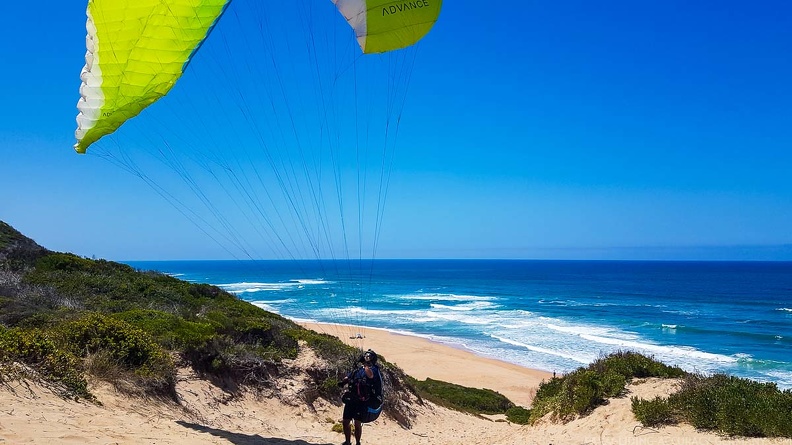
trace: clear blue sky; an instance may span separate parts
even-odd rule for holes
[[[446,0],[439,23],[421,44],[410,87],[377,256],[411,258],[792,259],[792,3],[785,1],[744,2],[622,1],[497,1]],[[139,179],[96,157],[76,155],[71,148],[85,42],[85,4],[47,0],[38,3],[8,2],[0,32],[4,106],[0,114],[0,218],[49,248],[117,260],[229,257],[226,253]]]

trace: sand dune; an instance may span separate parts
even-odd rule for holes
[[[299,375],[268,393],[245,393],[236,399],[186,370],[180,370],[177,388],[182,405],[151,400],[146,401],[123,395],[105,383],[94,382],[91,387],[103,406],[81,401],[63,400],[46,387],[30,382],[16,382],[0,386],[0,444],[147,444],[326,445],[342,443],[343,437],[330,429],[340,417],[341,407],[319,402],[311,409],[300,401],[301,382]],[[644,428],[631,416],[629,395],[596,410],[589,416],[564,425],[547,423],[535,426],[520,426],[459,413],[429,404],[414,407],[418,417],[411,429],[404,429],[392,420],[384,417],[364,427],[363,443],[367,445],[451,445],[474,444],[486,445],[563,444],[792,444],[792,440],[746,439],[734,440],[696,431],[686,426],[657,429]],[[398,336],[382,331],[367,330],[365,343],[417,378],[430,377],[476,387],[489,387],[506,395],[519,404],[530,402],[535,386],[549,374],[478,357],[467,352],[414,337]],[[674,382],[651,379],[629,386],[630,394],[649,398],[672,391]],[[305,352],[291,365],[300,367],[316,358]]]

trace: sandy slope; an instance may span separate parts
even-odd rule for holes
[[[0,444],[159,444],[316,445],[339,444],[342,436],[331,431],[332,424],[340,418],[341,407],[318,403],[312,410],[299,400],[304,385],[298,372],[271,393],[248,394],[232,399],[223,391],[181,369],[177,388],[183,405],[136,399],[122,395],[106,384],[93,384],[92,389],[104,405],[62,400],[45,387],[31,383],[14,383],[0,388]],[[673,427],[656,430],[641,428],[630,413],[630,396],[614,400],[587,417],[564,425],[547,423],[531,427],[479,418],[443,409],[430,404],[415,407],[418,418],[411,429],[403,429],[391,419],[382,418],[364,428],[363,443],[369,445],[451,445],[474,444],[488,445],[549,444],[792,444],[792,440],[731,440],[695,431],[689,427]],[[396,340],[384,332],[374,333],[367,331],[367,346],[377,350],[419,379],[428,376],[472,386],[486,386],[508,395],[516,400],[529,400],[532,389],[546,374],[476,357],[463,351],[410,337]],[[649,380],[629,387],[630,393],[648,398],[671,391],[674,381]],[[317,360],[309,353],[304,353],[292,365],[296,370]],[[495,372],[514,379],[481,379]]]

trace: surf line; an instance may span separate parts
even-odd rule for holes
[[[399,4],[387,6],[382,8],[382,16],[393,15],[402,12],[414,9],[429,7],[430,5],[428,0],[420,0],[416,1],[404,2]]]

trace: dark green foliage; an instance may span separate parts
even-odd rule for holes
[[[524,425],[528,424],[530,419],[530,410],[522,407],[517,406],[513,406],[506,411],[507,420],[513,423]]]
[[[411,382],[416,388],[421,396],[439,405],[462,411],[478,414],[502,414],[515,405],[509,399],[495,391],[487,389],[475,389],[428,378],[422,382],[411,378]]]
[[[7,261],[0,259],[0,324],[23,328],[36,328],[60,333],[61,347],[68,347],[70,353],[92,358],[94,364],[103,363],[102,369],[114,366],[127,371],[141,384],[156,393],[168,393],[172,385],[173,366],[163,348],[173,351],[199,371],[236,387],[235,379],[259,380],[272,373],[271,365],[284,358],[295,358],[298,348],[297,341],[282,330],[299,328],[294,323],[243,301],[214,286],[188,283],[160,273],[135,271],[131,266],[106,261],[86,259],[70,254],[45,251],[16,232],[6,235],[1,228],[3,243],[26,247],[35,261],[24,271],[9,271]],[[86,310],[94,312],[86,319]]]
[[[774,383],[763,383],[721,374],[705,377],[692,375],[686,378],[680,390],[669,397],[669,403],[680,420],[687,422],[698,428],[712,430],[725,434],[752,437],[785,437],[792,438],[792,390],[780,391]]]
[[[164,395],[174,395],[175,369],[170,357],[152,337],[145,332],[121,320],[98,314],[89,314],[79,319],[63,324],[58,330],[64,346],[77,356],[84,357],[95,354],[105,354],[122,370],[131,372],[136,380],[147,392]]]
[[[617,397],[623,394],[627,381],[629,377],[613,371],[608,370],[599,376],[602,394],[606,398]]]
[[[270,385],[283,368],[281,360],[297,358],[302,340],[329,364],[307,370],[316,390],[306,389],[306,399],[319,397],[338,402],[338,382],[349,369],[359,352],[332,337],[309,331],[278,315],[263,310],[211,285],[188,283],[160,273],[138,271],[127,265],[101,260],[93,260],[66,253],[55,253],[42,248],[6,224],[0,221],[0,326],[16,327],[9,338],[46,338],[47,350],[34,353],[8,340],[0,344],[0,366],[16,361],[38,368],[49,366],[53,372],[42,370],[44,378],[66,380],[86,394],[84,370],[114,382],[127,381],[125,388],[142,388],[145,393],[173,396],[173,366],[171,356],[232,391],[241,384]],[[412,389],[405,381],[405,373],[381,359],[381,367],[385,383],[392,392],[385,408],[400,424],[409,424],[407,398]],[[31,339],[26,344],[38,344]]]
[[[652,400],[648,400],[640,399],[636,397],[631,398],[632,406],[632,411],[638,421],[645,426],[653,427],[675,423],[672,409],[666,398],[658,397]]]
[[[589,369],[604,374],[604,373],[611,372],[619,374],[627,379],[633,378],[662,377],[668,378],[683,377],[687,373],[678,367],[671,367],[651,358],[632,351],[620,351],[598,359],[587,367]]]
[[[557,419],[568,420],[578,416],[584,415],[605,402],[607,398],[619,396],[623,394],[626,383],[633,378],[658,377],[678,377],[686,374],[680,368],[668,366],[651,358],[632,352],[617,352],[597,360],[587,367],[582,367],[562,377],[553,379],[540,385],[531,410],[531,423],[550,413]]]
[[[285,351],[272,347],[267,347],[260,344],[253,344],[239,343],[225,335],[216,335],[203,345],[195,349],[189,348],[184,353],[184,357],[196,371],[232,389],[240,384],[261,385],[268,386],[272,376],[277,375],[277,362],[291,351],[296,356],[296,349]]]
[[[45,249],[37,244],[32,240],[26,237],[5,222],[0,221],[0,263],[8,269],[13,271],[26,269],[35,264],[36,260],[49,252]]]
[[[12,227],[6,223],[0,220],[0,251],[8,249],[10,245],[14,240],[18,240],[24,238],[22,234]]]
[[[541,386],[534,400],[531,415],[532,422],[551,412],[555,418],[566,420],[585,414],[604,402],[604,395],[602,381],[603,376],[593,371],[582,368],[563,377],[551,380],[550,387],[543,392],[544,382]]]
[[[360,354],[357,349],[340,342],[337,338],[327,334],[319,333],[301,328],[294,329],[285,329],[283,333],[297,340],[301,340],[306,342],[321,358],[331,361],[337,361],[341,359],[342,363],[340,363],[346,370]]]
[[[163,369],[173,368],[167,355],[151,336],[145,332],[123,321],[99,314],[89,314],[78,320],[66,323],[59,329],[65,343],[76,355],[83,356],[101,351],[107,351],[122,366],[143,375],[162,372]]]
[[[540,401],[552,399],[558,396],[561,391],[564,380],[563,378],[557,378],[555,377],[548,381],[543,381],[538,388],[533,403],[534,407],[538,401]]]
[[[283,333],[283,329],[296,329],[297,325],[277,315],[265,311],[213,286],[187,283],[166,275],[152,272],[139,272],[126,265],[100,260],[92,260],[69,254],[54,253],[38,259],[36,268],[25,275],[22,285],[29,287],[49,287],[53,296],[49,305],[35,304],[25,306],[21,301],[31,301],[29,295],[17,299],[7,318],[17,325],[29,325],[33,322],[43,323],[55,313],[62,310],[77,312],[82,308],[88,308],[96,312],[110,313],[150,333],[162,347],[180,351],[182,356],[200,372],[208,373],[233,371],[233,375],[258,375],[252,368],[282,359],[295,357],[298,347],[295,339]],[[39,309],[38,313],[25,309],[29,307]],[[42,319],[42,308],[47,315]],[[58,305],[68,301],[66,307]],[[69,315],[57,314],[62,318]]]
[[[6,329],[0,325],[0,365],[8,365],[15,362],[24,364],[35,370],[45,379],[64,387],[63,396],[74,395],[85,398],[92,399],[92,395],[88,392],[86,379],[82,376],[81,362],[77,357],[57,345],[55,340],[50,333],[35,330]],[[0,375],[0,382],[4,377]]]
[[[197,348],[204,344],[216,334],[215,328],[210,322],[189,321],[181,317],[161,311],[141,309],[137,309],[112,315],[140,329],[157,340],[159,344],[168,349],[175,350],[193,348]]]

